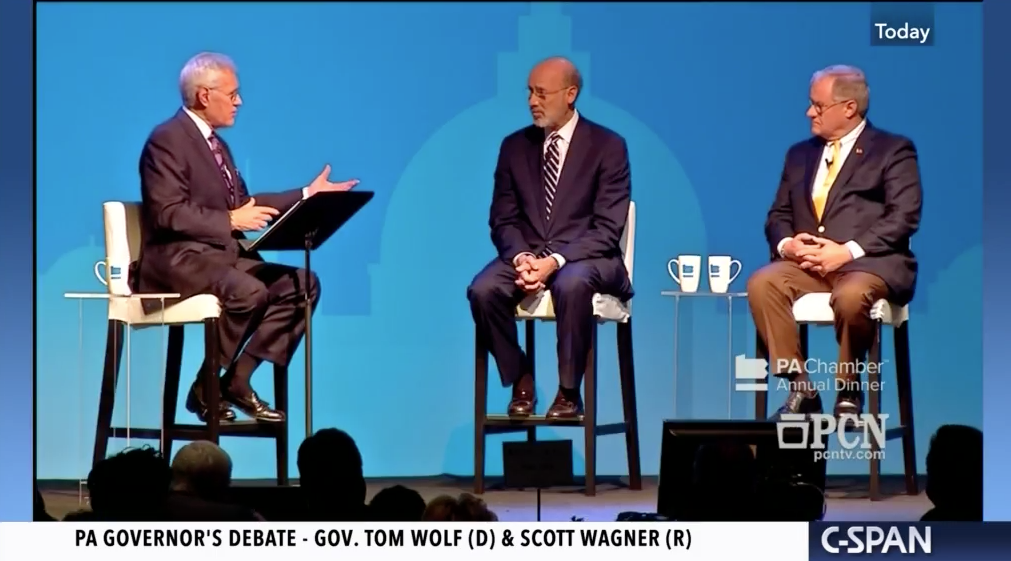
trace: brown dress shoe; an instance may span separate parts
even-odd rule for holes
[[[556,396],[554,401],[546,413],[546,417],[550,419],[573,419],[583,415],[583,404],[581,398],[577,394],[574,399],[566,396],[563,392],[559,391]]]
[[[512,397],[508,405],[508,416],[513,417],[527,417],[533,414],[536,399],[534,383],[532,375],[526,374],[514,383],[512,389]]]

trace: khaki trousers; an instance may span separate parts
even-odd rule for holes
[[[856,369],[857,361],[863,361],[873,341],[876,326],[870,315],[870,309],[877,300],[888,297],[888,287],[877,275],[863,272],[831,273],[825,276],[803,270],[798,263],[788,260],[779,260],[766,265],[750,277],[747,285],[749,306],[759,335],[769,351],[770,374],[807,379],[807,372],[791,372],[789,366],[804,365],[798,330],[792,312],[793,302],[807,294],[817,292],[831,292],[830,302],[834,315],[834,326],[839,350],[836,379],[843,382],[857,382],[860,370]]]

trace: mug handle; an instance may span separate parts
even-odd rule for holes
[[[728,284],[733,282],[735,280],[742,270],[742,265],[740,261],[736,260],[732,260],[729,266],[730,270],[733,270],[733,266],[737,264],[737,271],[731,275],[728,281]]]
[[[667,269],[670,276],[680,287],[680,280],[678,274],[672,266],[672,265],[676,266],[680,269],[680,264],[677,258],[670,260],[667,265]]]
[[[94,268],[94,273],[99,282],[108,287],[108,283],[105,278],[104,269],[106,268],[107,264],[105,260],[100,260],[95,263]]]

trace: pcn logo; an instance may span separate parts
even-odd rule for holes
[[[910,526],[902,528],[895,526],[888,527],[874,526],[851,526],[846,529],[845,538],[840,536],[841,530],[839,526],[831,526],[824,530],[821,537],[821,545],[826,552],[834,554],[843,553],[852,554],[875,553],[887,553],[893,550],[903,554],[922,552],[931,554],[931,530],[929,526],[921,528]]]

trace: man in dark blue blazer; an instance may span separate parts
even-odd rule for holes
[[[629,209],[631,185],[626,143],[621,136],[581,116],[574,107],[582,85],[578,70],[567,59],[551,58],[535,66],[529,78],[529,106],[535,123],[506,137],[502,143],[495,173],[489,224],[498,256],[475,277],[467,292],[478,334],[495,358],[503,385],[513,387],[507,413],[517,417],[530,416],[535,409],[535,391],[531,365],[519,345],[514,309],[525,296],[550,289],[557,321],[559,389],[545,416],[560,419],[577,417],[584,411],[579,389],[586,366],[593,324],[592,299],[594,293],[610,294],[626,300],[634,295],[619,245]]]
[[[821,413],[822,405],[817,389],[823,381],[811,382],[803,357],[792,311],[793,302],[807,293],[830,292],[840,360],[835,367],[836,415],[861,413],[863,400],[860,371],[880,365],[861,365],[876,333],[869,311],[876,300],[886,298],[901,306],[913,298],[918,266],[909,241],[920,225],[922,197],[916,150],[910,139],[873,127],[866,119],[870,93],[864,74],[857,68],[836,65],[816,73],[811,82],[808,115],[814,137],[792,146],[787,153],[781,181],[764,228],[774,260],[748,279],[748,299],[757,330],[769,350],[771,373],[790,380],[791,393],[777,413]]]

